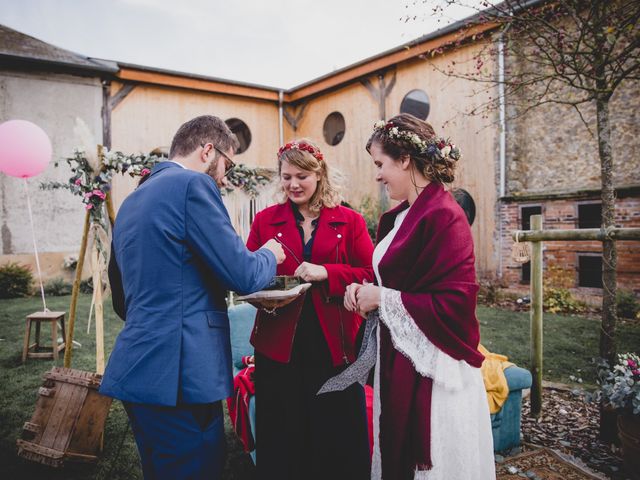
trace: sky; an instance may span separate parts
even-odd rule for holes
[[[0,0],[0,23],[49,43],[87,56],[287,89],[382,52],[399,46],[473,13],[470,9],[459,8],[448,11],[446,16],[434,16],[429,1],[417,0],[76,0]]]

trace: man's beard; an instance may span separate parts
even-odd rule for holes
[[[214,179],[215,183],[219,185],[219,182],[215,175],[216,175],[216,171],[218,166],[218,162],[220,161],[220,157],[218,157],[211,162],[205,173]]]

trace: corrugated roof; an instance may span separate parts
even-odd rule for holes
[[[60,67],[64,67],[69,69],[111,73],[115,72],[119,69],[113,66],[52,45],[25,34],[12,29],[4,25],[0,25],[0,58],[9,59],[26,63],[45,63]]]

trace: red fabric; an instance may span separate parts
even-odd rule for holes
[[[333,208],[323,208],[320,214],[313,245],[311,263],[322,265],[328,270],[328,281],[314,283],[307,295],[311,294],[318,318],[330,351],[334,367],[356,360],[355,340],[362,318],[356,314],[347,311],[343,306],[343,296],[347,285],[354,282],[373,281],[374,274],[371,264],[373,245],[367,231],[366,224],[361,215],[345,207],[340,206]],[[303,260],[303,246],[291,206],[288,202],[270,207],[258,213],[253,222],[246,246],[254,252],[270,239],[275,238],[284,245],[286,259],[277,269],[277,275],[292,275]],[[256,350],[271,359],[284,363],[289,362],[297,323],[303,302],[302,298],[277,311],[277,318],[259,310],[250,341]]]
[[[433,344],[455,359],[467,361],[471,366],[480,367],[484,358],[478,351],[479,327],[475,312],[478,287],[475,274],[472,236],[464,212],[440,183],[432,182],[423,191],[416,200],[379,265],[380,275],[384,286],[401,291],[402,302],[417,325]],[[427,469],[431,467],[430,444],[430,414],[432,381],[416,372],[410,360],[394,349],[388,329],[381,324],[380,370],[381,376],[381,439],[383,478],[413,478],[414,468]],[[393,228],[396,215],[410,206],[404,202],[382,216],[378,233],[378,242]]]
[[[364,387],[366,404],[366,408],[368,428],[368,432],[370,449],[371,455],[373,454],[373,389],[370,385],[365,385]]]
[[[255,387],[253,379],[253,373],[256,366],[252,364],[240,371],[234,378],[234,396],[227,399],[229,414],[233,427],[243,444],[246,452],[252,452],[255,448],[255,444],[249,419],[249,400],[255,393]]]

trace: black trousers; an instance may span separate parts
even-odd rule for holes
[[[261,480],[340,479],[358,480],[370,479],[370,454],[364,390],[358,383],[341,392],[334,392],[317,396],[317,391],[327,379],[341,371],[345,367],[333,367],[328,347],[309,296],[305,305],[297,328],[291,361],[287,364],[275,362],[256,352],[255,359],[256,413],[256,456],[257,478]]]

